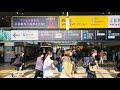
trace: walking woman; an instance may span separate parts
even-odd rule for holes
[[[61,73],[60,78],[72,78],[73,76],[72,77],[73,68],[72,70],[73,66],[70,56],[71,58],[72,54],[72,53],[70,49],[67,49],[64,54],[63,61],[63,68]]]
[[[95,57],[97,54],[97,50],[93,49],[91,52],[91,55],[89,61],[89,65],[92,66],[96,65],[97,63],[96,59],[95,61]],[[96,78],[96,72],[95,71],[91,71],[89,67],[86,68],[87,75],[88,73],[87,78]]]
[[[103,50],[101,50],[100,55],[100,59],[99,64],[101,64],[102,66],[103,62]]]
[[[36,72],[34,78],[41,77],[43,78],[43,58],[44,56],[42,52],[40,52],[36,62],[36,64],[35,68]]]
[[[22,73],[22,77],[24,77],[24,75],[23,71],[21,71],[23,63],[22,61],[21,54],[17,55],[17,56],[13,64],[16,66],[15,70],[16,70],[13,74],[12,72],[12,76],[13,78],[16,73],[18,78],[19,74],[19,71],[23,72]]]
[[[48,51],[46,56],[45,59],[43,67],[43,78],[52,78],[53,76],[53,71],[52,70],[56,69],[53,63],[53,60],[51,60],[52,54],[52,52]]]

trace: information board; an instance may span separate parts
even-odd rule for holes
[[[101,41],[99,42],[103,41],[107,42],[108,41],[113,41],[120,40],[120,29],[84,29],[82,30],[67,30],[69,31],[63,30],[12,30],[11,33],[11,40],[14,41],[31,41],[46,42],[58,42],[56,41],[60,42],[58,41],[62,42],[60,41],[67,42],[74,41],[81,42],[92,41],[94,42],[99,41],[97,42]]]
[[[40,32],[39,30],[38,39],[38,40],[43,41],[80,41],[81,39],[81,30],[71,30],[67,31],[63,30],[41,30]]]
[[[72,29],[87,28],[108,28],[108,16],[98,15],[99,16],[95,15],[97,16],[93,15],[88,15],[84,16],[69,16],[69,28]],[[66,16],[60,16],[59,19],[59,28],[64,29],[66,28]]]
[[[120,29],[109,29],[107,35],[107,40],[120,40]]]
[[[53,32],[53,31],[46,30],[42,30],[38,32],[38,40],[43,41],[52,41],[53,39],[52,40]]]
[[[11,33],[11,40],[38,40],[38,30],[12,30]]]
[[[69,31],[65,31],[65,40],[70,41],[80,41],[81,39],[81,30],[71,30]]]
[[[85,40],[86,41],[91,40],[95,40],[95,30],[82,30],[82,40],[84,41]]]
[[[51,40],[59,41],[57,40],[61,41],[64,41],[65,39],[65,31],[61,30],[57,31],[53,31],[53,39]]]
[[[106,37],[107,33],[107,30],[103,29],[101,30],[95,30],[96,32],[96,40],[107,40],[107,35]]]

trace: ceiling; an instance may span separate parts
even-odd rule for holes
[[[11,17],[14,16],[53,16],[66,15],[66,12],[0,12],[0,27],[11,27]],[[69,12],[69,15],[120,15],[120,12]]]

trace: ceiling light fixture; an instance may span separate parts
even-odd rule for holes
[[[110,12],[107,13],[110,14]]]

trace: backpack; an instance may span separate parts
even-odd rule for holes
[[[23,58],[19,57],[15,59],[14,64],[15,65],[21,65],[22,64],[22,60],[21,59]]]
[[[82,62],[82,67],[85,68],[89,67],[89,63],[90,57],[84,57],[82,61],[83,63]]]

